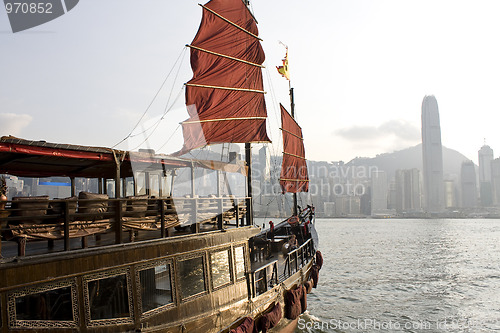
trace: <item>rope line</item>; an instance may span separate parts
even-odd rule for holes
[[[183,48],[177,59],[164,80],[156,93],[144,112],[143,113],[136,124],[127,136],[119,142],[110,148],[114,148],[128,139],[139,125],[149,110],[167,81],[177,64],[182,57],[183,59],[183,55],[186,53],[187,47],[183,47]]]

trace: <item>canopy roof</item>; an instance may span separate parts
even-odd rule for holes
[[[94,147],[26,140],[8,136],[0,137],[0,173],[26,177],[45,177],[56,176],[98,178],[115,178],[117,174],[117,166],[120,166],[120,177],[132,177],[134,170],[163,170],[187,167],[199,167],[230,172],[238,172],[246,175],[246,167],[241,165],[210,161],[185,159],[162,155],[140,152],[131,152],[102,147]]]

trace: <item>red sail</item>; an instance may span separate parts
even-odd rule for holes
[[[283,106],[280,103],[281,111],[282,129],[284,150],[283,153],[283,160],[280,179],[280,183],[283,193],[287,193],[308,192],[309,185],[309,181],[305,156],[305,152],[303,142],[302,131],[300,127]]]
[[[265,56],[258,37],[258,30],[255,20],[242,0],[212,0],[203,7],[203,18],[197,34],[190,46],[193,77],[186,85],[186,103],[190,118],[183,122],[184,146],[179,153],[182,154],[196,148],[215,143],[223,143],[270,142],[266,130],[267,111],[265,105],[261,65],[264,61]]]

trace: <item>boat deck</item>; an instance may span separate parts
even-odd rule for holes
[[[177,223],[175,227],[167,218],[173,216],[178,216],[174,213],[165,214],[165,226],[160,225],[161,213],[155,209],[144,211],[152,216],[129,218],[120,216],[121,226],[116,225],[115,211],[110,210],[108,220],[101,220],[106,222],[106,227],[93,233],[94,224],[99,225],[99,221],[89,223],[85,222],[75,222],[75,226],[69,226],[68,237],[64,237],[64,221],[47,218],[60,215],[50,215],[43,212],[43,216],[5,217],[9,215],[0,216],[2,238],[0,242],[0,257],[3,262],[14,260],[19,257],[40,255],[66,251],[76,251],[89,248],[103,247],[118,244],[125,244],[135,242],[200,233],[218,230],[235,228],[246,225],[244,218],[244,210],[240,210],[236,221],[236,214],[221,213],[222,218],[217,218],[217,214],[212,213],[207,220],[182,226]],[[14,230],[17,234],[12,234],[12,228],[8,225],[9,221],[14,222]],[[205,204],[207,212],[212,206],[200,199],[200,203]],[[40,215],[38,210],[31,208],[32,215]],[[28,220],[28,223],[22,221],[17,228],[16,224],[20,219]],[[123,230],[118,236],[115,231],[117,227]],[[61,200],[45,200],[45,202],[64,202]],[[9,209],[11,215],[15,215],[16,209]],[[101,213],[92,212],[85,215],[100,215]],[[63,231],[57,234],[51,231],[57,229]],[[201,214],[203,210],[197,207],[196,211]],[[72,216],[79,216],[75,212]]]
[[[264,239],[257,237],[254,239],[253,250],[251,254],[251,262],[252,282],[254,286],[253,290],[256,292],[256,296],[268,290],[274,286],[282,282],[310,261],[314,252],[310,239],[300,242],[298,248],[288,251],[282,247],[289,239],[290,235],[283,235],[281,236],[276,236],[272,239]]]
[[[109,246],[115,244],[115,233],[105,233],[103,234],[87,236],[85,240],[82,240],[78,238],[73,238],[68,242],[70,243],[69,250],[72,251],[76,251],[88,248]],[[26,243],[25,250],[25,256],[33,256],[51,253],[61,252],[65,251],[64,239],[51,240],[32,240]],[[13,240],[9,241],[3,240],[1,242],[1,254],[2,258],[14,258],[18,256],[18,242]],[[153,239],[157,239],[161,237],[161,231],[136,231],[133,241],[137,241]],[[189,234],[191,232],[172,230],[172,236]],[[130,243],[130,232],[124,232],[123,235],[124,243]],[[81,243],[85,241],[85,245]]]

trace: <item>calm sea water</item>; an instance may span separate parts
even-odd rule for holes
[[[300,317],[297,332],[500,332],[500,220],[486,219],[438,219],[434,220],[402,219],[318,219],[316,225],[325,262],[320,274],[319,285],[308,297],[308,311]]]

